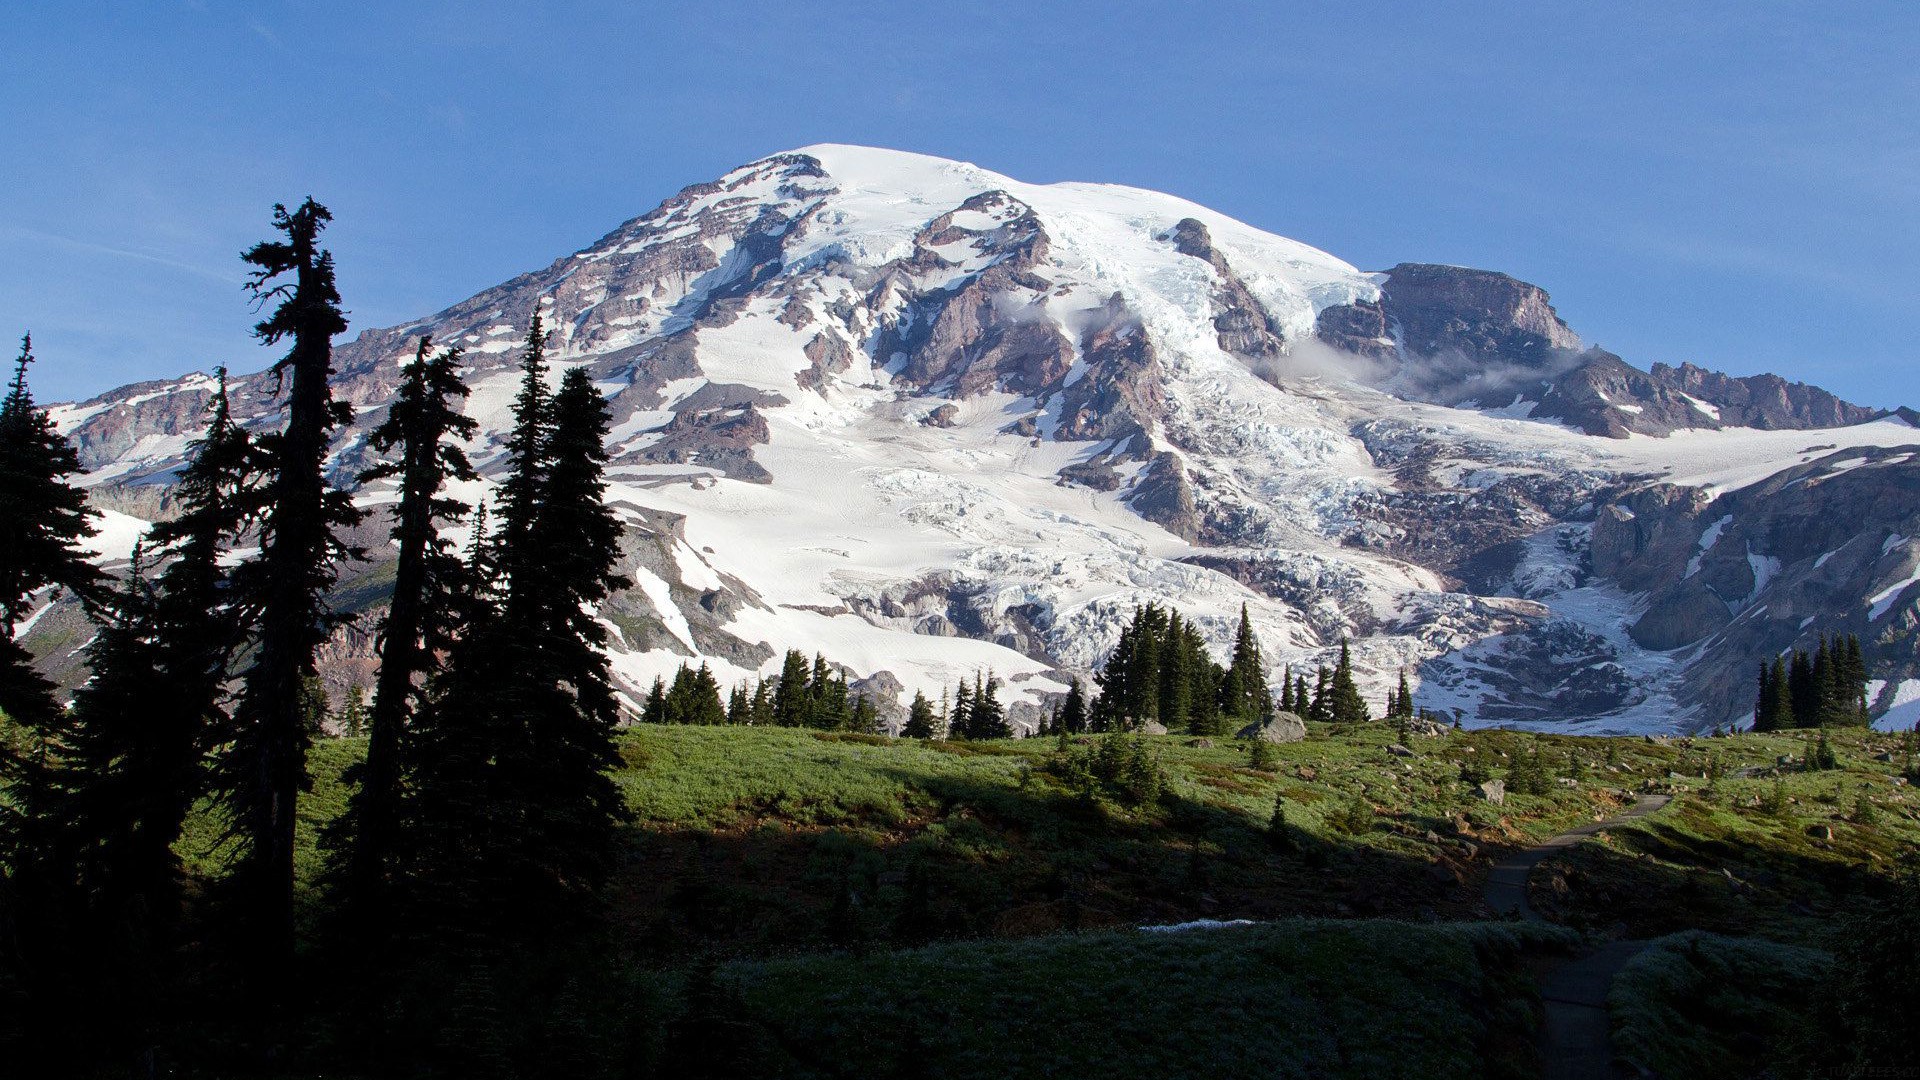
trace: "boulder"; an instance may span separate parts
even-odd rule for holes
[[[1478,787],[1481,797],[1487,801],[1496,805],[1503,805],[1506,793],[1504,779],[1492,779],[1481,783]]]
[[[1413,752],[1407,747],[1397,743],[1387,745],[1386,752],[1391,755],[1398,757],[1409,757],[1413,756]]]
[[[1281,744],[1303,741],[1307,733],[1305,722],[1298,715],[1288,712],[1279,712],[1269,721],[1247,725],[1236,734],[1236,739],[1251,740],[1264,740],[1270,743]]]
[[[1156,721],[1148,720],[1136,729],[1138,734],[1149,735],[1165,735],[1169,733],[1169,729],[1164,725]]]
[[[1810,838],[1818,840],[1833,840],[1833,831],[1830,825],[1823,824],[1814,824],[1807,828],[1806,833]]]

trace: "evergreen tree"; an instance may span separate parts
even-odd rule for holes
[[[284,429],[260,440],[271,465],[258,560],[247,567],[246,584],[259,617],[256,639],[235,715],[237,734],[222,762],[226,810],[236,847],[233,877],[237,927],[264,1004],[271,1006],[289,990],[294,933],[294,860],[298,797],[308,784],[306,757],[312,736],[301,712],[301,685],[314,674],[314,657],[334,620],[323,602],[341,559],[353,554],[336,540],[335,530],[350,527],[360,519],[347,492],[329,489],[324,468],[333,428],[351,420],[351,408],[330,397],[331,341],[346,329],[330,254],[317,248],[318,236],[332,216],[310,198],[292,212],[276,205],[273,225],[286,239],[259,243],[243,256],[255,268],[249,286],[260,303],[278,301],[276,309],[253,330],[264,345],[291,340],[291,349],[271,370],[287,389]]]
[[[771,725],[775,723],[773,688],[767,679],[762,678],[757,682],[749,703],[746,723],[757,726]]]
[[[69,986],[83,994],[83,1006],[67,1011],[99,1023],[82,1041],[104,1059],[143,1069],[163,1028],[181,943],[182,871],[173,850],[191,806],[203,790],[200,761],[208,746],[228,731],[220,703],[241,624],[219,558],[246,522],[257,458],[248,437],[231,423],[221,369],[206,435],[194,442],[173,493],[177,515],[152,530],[148,538],[170,562],[154,583],[147,580],[146,544],[136,548],[133,564],[115,599],[102,607],[103,626],[87,650],[92,679],[77,692],[60,746],[42,758],[49,772],[43,793],[57,793],[57,839],[36,869],[39,882],[56,886],[69,939],[61,943],[44,920],[35,932],[39,945],[59,947]],[[43,1033],[58,1031],[57,1025],[36,1024]]]
[[[855,699],[851,711],[851,730],[864,734],[882,735],[886,733],[879,719],[877,708],[870,697],[862,691]]]
[[[901,732],[901,737],[925,740],[934,738],[936,733],[936,718],[933,707],[922,691],[916,691],[912,702],[909,708],[907,721]]]
[[[592,612],[624,580],[615,572],[621,524],[604,502],[606,404],[581,369],[569,371],[550,401],[540,393],[539,334],[530,334],[523,393],[516,403],[515,431],[529,434],[505,484],[501,565],[506,569],[503,597],[476,606],[474,620],[452,650],[432,707],[416,719],[408,812],[411,915],[419,932],[450,943],[521,938],[573,924],[610,868],[615,828],[626,810],[608,771],[618,760],[611,734],[619,715],[604,651],[607,633]]]
[[[1191,629],[1177,610],[1170,610],[1166,618],[1157,689],[1158,721],[1171,732],[1190,726],[1193,710],[1192,693],[1196,666],[1189,639]]]
[[[1405,670],[1399,672],[1399,680],[1395,700],[1396,704],[1395,715],[1402,719],[1412,719],[1415,714],[1413,695],[1408,682]]]
[[[774,722],[782,726],[805,726],[812,722],[812,697],[809,692],[809,668],[804,655],[797,650],[788,650],[784,657],[782,669],[773,696]]]
[[[976,740],[1012,738],[1013,732],[1005,717],[1004,710],[997,696],[999,680],[988,673],[976,677],[969,714],[967,738]]]
[[[1820,703],[1811,656],[1797,649],[1793,653],[1789,665],[1788,686],[1793,726],[1800,728],[1817,727],[1819,723]]]
[[[380,655],[366,756],[345,778],[355,786],[347,810],[329,830],[330,872],[337,894],[334,902],[354,935],[369,944],[388,922],[387,895],[392,884],[406,729],[423,702],[421,694],[459,628],[454,624],[467,568],[440,531],[464,517],[465,506],[443,494],[448,481],[470,481],[476,476],[457,440],[470,438],[478,425],[459,413],[458,403],[469,393],[459,377],[460,350],[450,348],[430,357],[431,340],[423,336],[386,418],[369,436],[368,445],[377,453],[399,452],[395,458],[362,472],[362,484],[396,479],[399,497],[392,510],[397,556],[392,597],[379,639]]]
[[[81,472],[76,453],[45,412],[34,405],[26,374],[33,359],[30,336],[24,337],[4,403],[0,405],[0,624],[0,634],[11,639],[14,625],[27,617],[35,603],[33,595],[48,586],[63,587],[89,600],[101,597],[106,579],[89,560],[79,541],[96,534],[84,492],[66,479]]]
[[[726,723],[733,725],[745,725],[751,723],[751,700],[744,682],[733,687],[729,694],[726,710]]]
[[[1299,712],[1294,697],[1294,689],[1293,678],[1290,664],[1283,670],[1280,710],[1284,712]]]
[[[620,762],[612,737],[620,716],[606,653],[607,630],[596,614],[599,604],[630,583],[616,571],[622,525],[605,500],[605,438],[611,422],[606,403],[583,367],[568,370],[552,400],[553,423],[538,514],[529,536],[538,558],[508,556],[520,575],[509,579],[509,628],[516,599],[524,592],[540,618],[527,638],[536,648],[529,667],[516,674],[539,705],[525,714],[531,723],[528,760],[532,765],[530,854],[544,881],[565,883],[553,896],[567,905],[589,893],[610,867],[616,825],[626,814],[624,800],[607,772]]]
[[[1313,719],[1329,723],[1333,718],[1331,689],[1332,683],[1332,672],[1323,664],[1316,669],[1316,680],[1312,695],[1308,716]]]
[[[655,724],[667,722],[666,703],[667,687],[664,677],[657,675],[643,704],[642,721]]]
[[[70,589],[90,604],[101,598],[104,579],[78,545],[96,532],[84,492],[67,481],[81,470],[75,451],[31,397],[27,372],[33,360],[30,337],[24,337],[5,402],[0,404],[0,715],[10,721],[24,746],[11,754],[0,744],[0,869],[26,861],[28,850],[43,842],[41,834],[58,827],[60,814],[52,804],[51,780],[43,775],[50,751],[57,753],[67,719],[55,698],[53,686],[33,669],[30,653],[15,640],[15,627],[40,603],[50,603],[55,597],[35,595],[50,587]]]
[[[504,450],[508,471],[500,489],[502,573],[529,582],[536,580],[539,555],[530,539],[542,504],[550,460],[554,405],[547,383],[547,365],[544,354],[547,335],[538,304],[534,308],[520,361],[521,381],[512,409],[514,423]]]
[[[1219,703],[1221,712],[1231,724],[1239,726],[1271,719],[1274,713],[1274,704],[1266,681],[1265,668],[1258,642],[1253,632],[1247,607],[1243,604],[1229,665],[1221,682]]]
[[[1753,724],[1753,730],[1757,732],[1770,732],[1781,728],[1782,719],[1780,711],[1781,696],[1775,682],[1776,678],[1784,681],[1784,663],[1776,657],[1772,664],[1762,661],[1759,665]]]
[[[664,697],[664,723],[710,726],[726,723],[727,715],[720,698],[718,685],[708,665],[704,663],[696,670],[682,663]]]
[[[1294,700],[1296,712],[1303,717],[1311,718],[1312,710],[1312,705],[1305,674],[1295,676]]]
[[[962,678],[954,694],[953,703],[947,727],[947,737],[964,740],[973,738],[973,714],[974,699],[973,690],[966,680]]]
[[[1066,698],[1061,708],[1057,726],[1060,733],[1077,735],[1086,732],[1088,720],[1086,704],[1083,687],[1078,677],[1071,680]]]
[[[1328,691],[1329,699],[1327,711],[1331,719],[1340,723],[1361,723],[1371,720],[1368,708],[1354,681],[1348,640],[1343,637],[1341,644],[1340,658],[1331,678]]]

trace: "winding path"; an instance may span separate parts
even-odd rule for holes
[[[1615,1076],[1606,998],[1613,979],[1631,958],[1647,946],[1643,941],[1621,940],[1608,943],[1543,971],[1540,984],[1545,1017],[1539,1045],[1548,1080],[1612,1080]],[[1527,883],[1532,869],[1547,857],[1566,851],[1595,833],[1653,813],[1670,803],[1669,795],[1642,795],[1633,807],[1611,819],[1582,826],[1507,856],[1494,865],[1483,888],[1486,905],[1499,914],[1513,913],[1532,921],[1546,921],[1529,906]]]

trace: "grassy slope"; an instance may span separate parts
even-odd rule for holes
[[[1719,1080],[1759,1075],[1792,1051],[1779,1040],[1793,1038],[1799,1018],[1807,1012],[1832,957],[1814,949],[1688,931],[1661,939],[1632,960],[1617,979],[1609,996],[1616,1051],[1624,1059],[1654,1075]]]
[[[1680,795],[1666,812],[1619,829],[1543,866],[1534,880],[1536,905],[1570,923],[1605,928],[1622,922],[1634,936],[1655,936],[1690,928],[1816,945],[1831,915],[1845,907],[1850,893],[1874,887],[1901,855],[1920,844],[1920,800],[1906,781],[1908,737],[1849,729],[1830,735],[1841,769],[1811,772],[1776,764],[1781,756],[1803,761],[1817,736],[1803,732],[1700,742],[1724,753],[1729,764],[1765,763],[1758,776],[1710,779],[1696,774],[1666,781]],[[1691,773],[1702,761],[1697,752],[1686,767]]]
[[[747,1061],[784,1076],[937,1076],[955,1078],[1022,1076],[1449,1077],[1525,1074],[1523,1039],[1531,1011],[1502,984],[1500,974],[1526,939],[1551,939],[1549,930],[1507,925],[1428,925],[1383,921],[1291,921],[1178,933],[1088,932],[1009,942],[950,944],[866,956],[842,955],[735,965],[720,972],[734,996],[729,1010],[752,1020],[741,1028]],[[1486,1065],[1507,1055],[1506,1069]]]
[[[647,1056],[661,1053],[661,1033],[689,1023],[684,973],[716,959],[736,1052],[764,1075],[1168,1075],[1197,1060],[1217,1075],[1466,1075],[1526,1072],[1532,996],[1510,962],[1518,930],[1428,921],[1472,916],[1489,855],[1614,811],[1648,785],[1683,792],[1670,810],[1587,843],[1536,877],[1537,900],[1575,922],[1649,929],[1694,923],[1810,941],[1847,890],[1870,886],[1895,849],[1920,841],[1920,816],[1895,777],[1906,768],[1897,737],[1846,732],[1833,739],[1846,770],[1780,775],[1785,810],[1770,806],[1774,777],[1702,779],[1697,773],[1764,766],[1809,748],[1798,734],[1670,743],[1479,732],[1413,739],[1413,758],[1389,755],[1390,727],[1316,728],[1308,742],[1278,748],[1274,770],[1250,769],[1243,746],[1171,736],[1147,739],[1167,775],[1167,799],[1144,807],[1079,796],[1049,770],[1054,740],[939,745],[798,730],[644,727],[622,732],[620,781],[637,815],[611,899],[617,960],[637,995],[629,1011]],[[1752,1048],[1747,1002],[1666,1029],[1648,1020],[1673,1011],[1672,961],[1633,984],[1632,998],[1657,1003],[1629,1016],[1623,1038],[1650,1062],[1703,1053],[1742,1063]],[[1458,779],[1462,762],[1489,764],[1494,775],[1536,747],[1557,773],[1577,759],[1583,782],[1490,806]],[[319,861],[313,840],[345,801],[338,774],[362,752],[358,740],[326,740],[314,747],[315,786],[302,805],[300,875],[310,888]],[[1200,917],[1283,920],[1263,926],[1158,936],[1119,928]],[[215,825],[202,816],[182,846],[197,870],[211,870]],[[1265,828],[1276,796],[1284,797],[1297,844],[1277,851]],[[1850,822],[1864,792],[1873,824]],[[1814,822],[1834,830],[1831,842],[1806,835]],[[1377,920],[1299,919],[1303,916],[1381,915]]]

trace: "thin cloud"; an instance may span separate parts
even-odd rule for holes
[[[67,247],[72,249],[163,266],[226,284],[240,284],[243,278],[233,273],[221,272],[163,256],[111,246],[21,226],[8,226],[7,231],[15,235]]]

